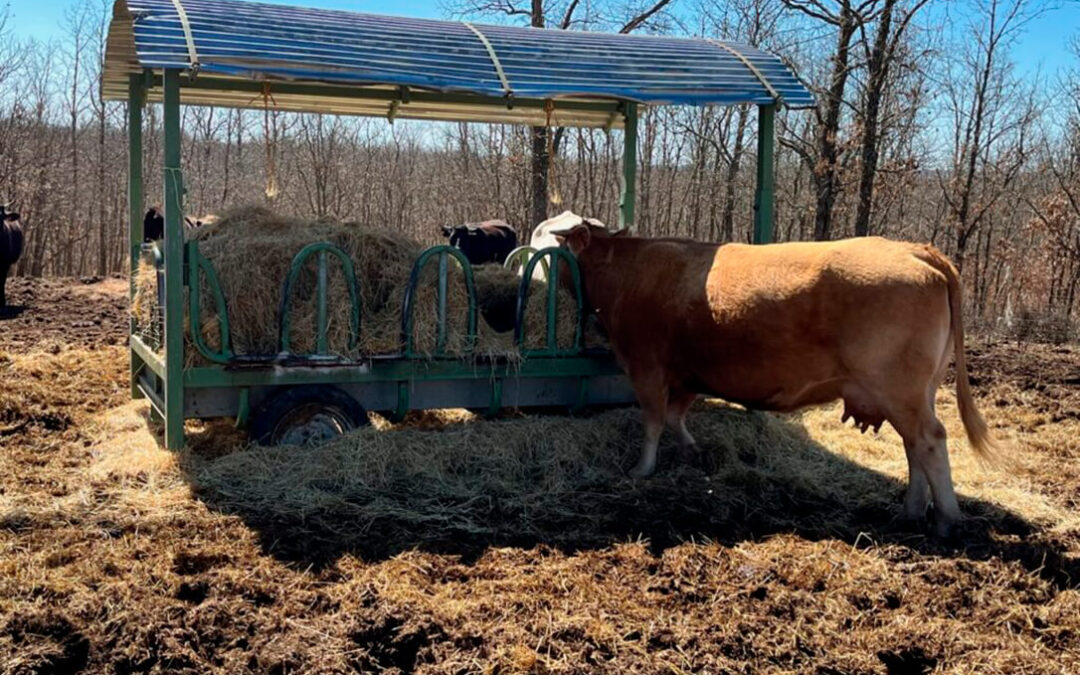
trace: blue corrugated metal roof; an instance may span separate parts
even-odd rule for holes
[[[191,68],[193,51],[201,74],[261,80],[284,80],[355,85],[388,85],[492,97],[603,99],[630,100],[646,104],[719,104],[780,102],[791,107],[813,106],[812,96],[780,58],[746,45],[693,39],[481,25],[220,0],[118,0],[114,9],[104,82],[106,95],[126,92],[126,74],[140,69]],[[190,38],[183,24],[178,4],[187,16]]]

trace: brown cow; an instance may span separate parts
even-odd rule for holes
[[[843,399],[845,422],[850,416],[863,431],[887,421],[902,435],[908,459],[910,480],[904,511],[909,518],[924,518],[932,494],[938,532],[944,536],[960,514],[950,475],[945,430],[934,412],[935,393],[944,376],[951,355],[955,354],[958,406],[969,441],[980,455],[989,456],[995,444],[972,400],[964,357],[960,281],[952,264],[933,247],[866,237],[833,242],[718,246],[687,241],[605,236],[582,224],[561,239],[579,260],[588,306],[598,314],[616,354],[630,378],[644,415],[645,444],[633,476],[648,476],[655,468],[658,443],[665,421],[677,431],[685,448],[697,450],[685,426],[685,414],[698,395],[712,395],[759,410],[787,411]]]

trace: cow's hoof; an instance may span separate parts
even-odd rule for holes
[[[716,468],[716,462],[714,456],[710,453],[705,451],[699,446],[695,444],[680,447],[679,456],[680,461],[688,465],[698,468],[706,474],[711,474],[715,472]]]
[[[699,447],[695,444],[687,444],[689,445],[684,445],[679,448],[679,458],[681,462],[694,465],[700,465],[703,455]]]
[[[943,516],[940,512],[934,512],[932,519],[932,528],[934,536],[941,540],[951,540],[956,532],[956,527],[957,519]]]
[[[654,471],[654,466],[647,464],[639,463],[629,471],[629,475],[634,478],[645,478],[651,475]]]

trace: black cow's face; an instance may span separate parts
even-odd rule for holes
[[[444,237],[450,238],[455,232],[455,228],[448,226],[442,226],[441,229]]]
[[[20,220],[20,214],[11,210],[11,203],[7,203],[5,204],[0,204],[0,218],[4,222],[16,222]]]
[[[464,236],[469,233],[466,227],[444,227],[443,230],[446,235],[449,239],[449,245],[460,248],[461,241]]]

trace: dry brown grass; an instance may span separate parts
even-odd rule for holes
[[[1080,419],[1059,403],[1076,395],[1080,352],[997,346],[973,353],[980,404],[1009,447],[1017,469],[1003,473],[979,467],[961,441],[949,442],[967,520],[956,543],[939,542],[896,521],[905,472],[902,448],[890,432],[874,437],[841,426],[835,405],[787,418],[748,413],[719,403],[700,403],[688,424],[718,465],[709,471],[668,460],[654,479],[632,482],[621,473],[636,453],[641,430],[633,411],[611,411],[588,418],[524,417],[485,421],[459,411],[417,414],[401,424],[368,430],[320,448],[250,448],[228,423],[190,424],[191,448],[174,454],[158,447],[143,404],[126,402],[126,356],[122,348],[8,354],[0,367],[0,423],[63,413],[68,420],[62,432],[36,420],[0,438],[0,672],[411,672],[1068,673],[1080,670],[1080,540],[1076,501],[1080,495]],[[953,438],[960,438],[951,393],[943,390],[939,408]]]

